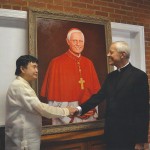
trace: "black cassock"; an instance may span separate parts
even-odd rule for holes
[[[149,113],[149,93],[148,78],[146,74],[142,71],[134,67],[130,64],[127,65],[127,66],[123,68],[120,72],[118,70],[112,71],[114,72],[109,73],[100,91],[96,94],[91,97],[87,102],[82,105],[81,106],[82,110],[82,114],[86,113],[89,110],[93,108],[98,105],[98,104],[104,100],[106,100],[106,106],[105,125],[104,132],[105,130],[105,135],[106,143],[109,145],[133,145],[137,143],[144,143],[148,141],[148,135]]]

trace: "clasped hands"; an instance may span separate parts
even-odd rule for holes
[[[69,115],[70,113],[69,117],[77,116],[79,114],[79,110],[77,108],[71,107],[67,107],[68,111],[69,109]]]
[[[89,111],[85,114],[81,116],[80,117],[79,110],[77,108],[71,107],[67,107],[69,111],[69,117],[71,118],[75,116],[77,116],[82,119],[88,119],[89,117],[94,115],[96,111],[96,109],[95,108]]]

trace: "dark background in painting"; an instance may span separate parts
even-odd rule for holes
[[[71,21],[67,21],[51,19],[44,19],[38,18],[37,23],[37,53],[39,61],[39,66],[38,87],[38,93],[40,93],[41,86],[48,66],[49,62],[55,57],[62,54],[68,50],[68,46],[66,42],[66,38],[68,31],[72,28],[78,28],[84,33],[85,39],[85,46],[82,55],[89,58],[93,63],[95,67],[99,80],[101,84],[103,83],[108,72],[107,68],[106,47],[105,34],[105,30],[104,25],[95,24],[79,22]],[[103,118],[104,106],[102,103],[100,107],[99,105],[99,118]],[[39,96],[40,100],[47,103],[46,99],[43,98]]]

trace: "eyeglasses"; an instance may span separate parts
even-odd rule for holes
[[[83,44],[85,42],[82,40],[69,40],[74,44]]]

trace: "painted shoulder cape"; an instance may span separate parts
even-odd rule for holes
[[[79,105],[85,102],[91,95],[97,93],[100,88],[100,84],[94,67],[93,64],[88,58],[81,56],[79,58],[73,55],[68,51],[67,52],[53,59],[49,64],[43,83],[41,90],[41,96],[45,97],[49,100],[52,100],[60,102],[68,102],[79,101]],[[85,82],[83,83],[84,89],[81,89],[81,85],[79,82],[81,76]],[[78,62],[80,62],[81,74],[79,72],[79,67],[77,63]]]

